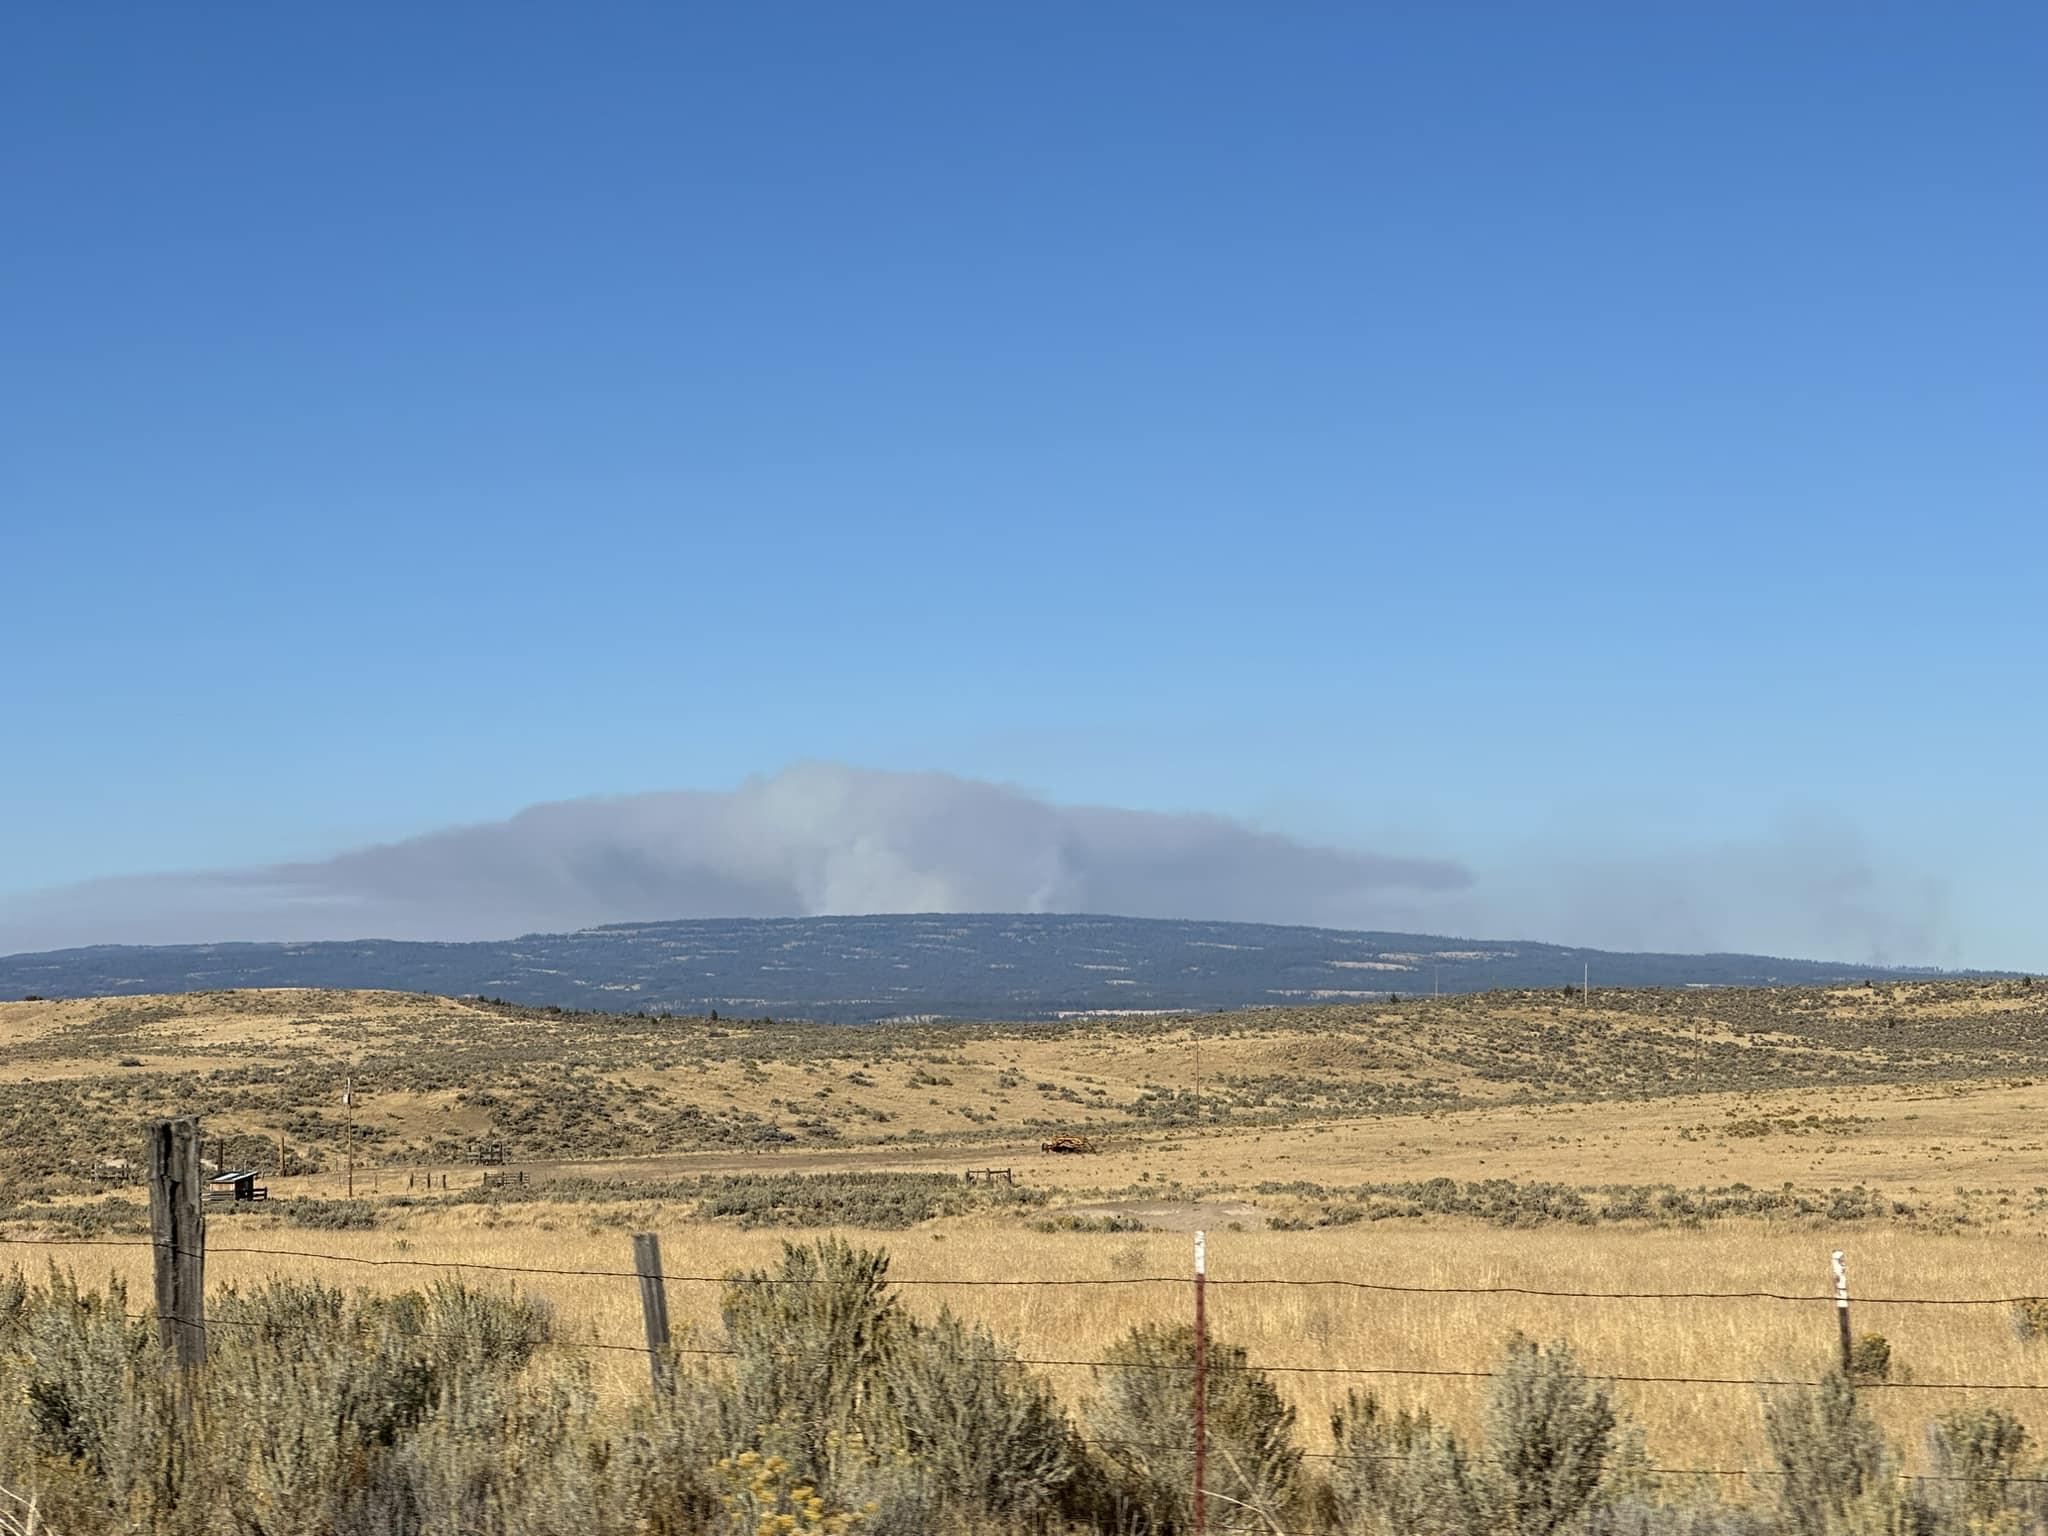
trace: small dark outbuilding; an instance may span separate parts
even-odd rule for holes
[[[251,1171],[220,1172],[209,1181],[208,1197],[213,1199],[237,1202],[266,1200],[268,1192],[266,1187],[256,1183],[256,1174]]]

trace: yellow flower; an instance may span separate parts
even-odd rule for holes
[[[760,1453],[753,1450],[749,1450],[740,1454],[738,1458],[738,1464],[743,1467],[752,1467],[761,1460]]]

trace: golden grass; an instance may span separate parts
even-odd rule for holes
[[[1888,1228],[1833,1233],[1738,1220],[1695,1231],[1554,1228],[1508,1233],[1460,1222],[1304,1232],[1211,1233],[1211,1327],[1262,1364],[1452,1372],[1490,1370],[1509,1331],[1569,1339],[1595,1373],[1688,1377],[1812,1377],[1835,1357],[1834,1309],[1824,1302],[1563,1300],[1542,1297],[1398,1294],[1332,1287],[1231,1285],[1248,1278],[1363,1280],[1401,1286],[1515,1286],[1564,1291],[1777,1291],[1821,1297],[1829,1287],[1829,1248],[1847,1248],[1854,1290],[1867,1295],[1999,1296],[2038,1288],[2038,1242],[2006,1234],[1938,1234]],[[509,1276],[458,1266],[505,1264],[557,1269],[631,1271],[627,1230],[592,1226],[589,1207],[537,1205],[408,1211],[393,1228],[372,1232],[302,1232],[243,1217],[212,1222],[209,1282],[247,1285],[278,1274],[383,1290],[422,1285],[440,1272],[544,1295],[557,1307],[565,1340],[634,1345],[641,1335],[636,1286],[626,1277]],[[897,1279],[1078,1281],[1186,1274],[1191,1247],[1184,1233],[1045,1234],[963,1218],[900,1234],[844,1233],[852,1242],[890,1247]],[[923,1313],[944,1306],[987,1321],[1037,1359],[1094,1360],[1133,1324],[1189,1316],[1189,1284],[903,1287],[906,1304]],[[1856,1330],[1886,1333],[1904,1380],[1983,1383],[2048,1382],[2048,1347],[2016,1339],[2004,1308],[1856,1306]],[[1667,1466],[1751,1467],[1764,1455],[1754,1387],[1622,1383],[1616,1392],[1646,1430],[1651,1456]],[[662,1237],[675,1324],[715,1343],[718,1286],[686,1280],[774,1262],[784,1235],[670,1220],[638,1211]],[[1487,1384],[1463,1377],[1283,1375],[1282,1386],[1302,1411],[1305,1444],[1323,1449],[1327,1414],[1354,1385],[1472,1426]],[[1923,1422],[1972,1394],[1904,1388],[1871,1392],[1875,1412],[1901,1446],[1916,1452]],[[146,1250],[53,1250],[88,1277],[109,1268],[147,1296]],[[594,1368],[607,1391],[641,1391],[645,1362],[632,1352],[596,1351]],[[447,1261],[453,1271],[228,1253],[241,1245],[354,1259]],[[2048,1431],[2048,1394],[2010,1392],[1997,1397],[2037,1431]],[[1074,1367],[1045,1367],[1073,1403],[1086,1398],[1090,1373]]]
[[[1938,1210],[1954,1203],[1957,1189],[1992,1191],[1976,1218],[2048,1231],[2022,1204],[1997,1205],[2000,1192],[2016,1200],[2048,1185],[2048,1082],[1987,1081],[1828,1090],[1805,1089],[1556,1105],[1500,1106],[1417,1115],[1302,1122],[1286,1126],[1109,1132],[1099,1156],[1047,1156],[1035,1139],[679,1153],[634,1158],[517,1160],[536,1174],[642,1181],[735,1172],[944,1171],[1007,1165],[1027,1184],[1059,1191],[1135,1187],[1143,1180],[1250,1198],[1261,1184],[1304,1181],[1331,1186],[1430,1179],[1546,1181],[1579,1186],[1631,1184],[1865,1187]],[[357,1195],[404,1193],[408,1169],[359,1163]],[[282,1182],[278,1192],[340,1196],[346,1181],[340,1168]],[[368,1114],[408,1115],[417,1101],[395,1094],[390,1105],[372,1101]],[[1729,1129],[1755,1121],[1793,1127],[1744,1136]],[[450,1187],[477,1183],[475,1169],[458,1169]]]

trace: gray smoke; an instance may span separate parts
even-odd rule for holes
[[[478,939],[660,918],[954,911],[1088,912],[1379,927],[1392,915],[1470,886],[1471,874],[1457,862],[1389,857],[1308,844],[1212,816],[1059,806],[1006,786],[934,773],[887,773],[808,763],[722,793],[687,790],[536,805],[504,821],[452,829],[313,862],[189,874],[117,878],[0,902],[0,953],[88,944],[361,938]]]
[[[456,828],[302,864],[107,880],[0,901],[0,953],[86,944],[361,938],[478,939],[658,918],[958,911],[1080,912],[1261,921],[1558,942],[1611,949],[1750,952],[1878,963],[1960,963],[1945,887],[1878,859],[1852,827],[1819,813],[1788,818],[1751,838],[1626,853],[1599,851],[1598,829],[1495,859],[1478,879],[1458,861],[1389,857],[1278,836],[1220,817],[1057,805],[1010,787],[934,773],[888,773],[815,762],[750,780],[731,792],[680,791],[542,804],[497,823]]]
[[[1651,852],[1577,851],[1592,838],[1574,839],[1574,850],[1530,849],[1490,870],[1471,892],[1453,893],[1430,913],[1457,932],[1508,933],[1603,949],[1686,953],[1739,952],[1883,965],[2013,964],[2015,956],[1965,956],[1958,936],[1949,886],[1879,855],[1852,824],[1825,812],[1786,813],[1758,834],[1661,847]]]

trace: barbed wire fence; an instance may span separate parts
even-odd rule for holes
[[[1001,1291],[1172,1289],[1188,1295],[1194,1348],[1188,1360],[952,1352],[945,1357],[966,1365],[1041,1370],[1178,1372],[1189,1377],[1189,1439],[1183,1443],[1080,1436],[1090,1446],[1193,1457],[1192,1498],[1197,1532],[1205,1529],[1207,1434],[1208,1375],[1251,1372],[1281,1377],[1490,1381],[1502,1375],[1495,1370],[1407,1365],[1209,1358],[1207,1290],[1338,1290],[1404,1296],[1555,1300],[1560,1302],[1739,1303],[1825,1308],[1835,1313],[1844,1376],[1859,1392],[2048,1393],[2048,1381],[1898,1380],[1854,1373],[1849,1354],[1849,1296],[1845,1254],[1831,1254],[1835,1285],[1829,1291],[1723,1290],[1597,1290],[1510,1284],[1410,1284],[1335,1277],[1208,1276],[1205,1234],[1197,1232],[1191,1271],[1181,1274],[1021,1277],[950,1275],[889,1276],[892,1287]],[[536,1349],[638,1356],[647,1362],[655,1391],[665,1390],[674,1360],[765,1358],[788,1363],[821,1363],[838,1358],[828,1351],[759,1351],[675,1342],[667,1320],[668,1287],[812,1286],[837,1284],[830,1275],[664,1273],[656,1234],[634,1233],[632,1268],[579,1267],[417,1256],[372,1256],[294,1247],[205,1243],[196,1155],[190,1160],[191,1177],[178,1177],[181,1156],[156,1158],[152,1168],[151,1238],[0,1235],[0,1247],[147,1251],[151,1255],[157,1305],[125,1316],[156,1325],[171,1366],[184,1377],[205,1363],[209,1328],[265,1328],[261,1321],[206,1314],[203,1267],[208,1254],[343,1266],[539,1279],[634,1282],[639,1289],[645,1333],[641,1342],[546,1337],[533,1341]],[[1589,1381],[1624,1385],[1764,1389],[1823,1387],[1825,1381],[1813,1377],[1586,1371]],[[1855,1298],[1857,1308],[2006,1309],[2043,1303],[2035,1295],[1946,1296],[1885,1294]],[[1643,1465],[1636,1470],[1659,1479],[1767,1479],[1787,1475],[1775,1468]],[[38,1529],[34,1504],[0,1487],[0,1536]],[[196,1149],[196,1120],[155,1127],[153,1145]],[[1410,1460],[1417,1452],[1368,1454],[1302,1450],[1303,1459],[1329,1463]],[[386,1319],[383,1327],[426,1342],[475,1342],[477,1334],[413,1328]],[[1936,1473],[1900,1473],[1911,1482],[1947,1482],[1967,1479]],[[2048,1477],[2009,1476],[2006,1483],[2048,1485]]]

